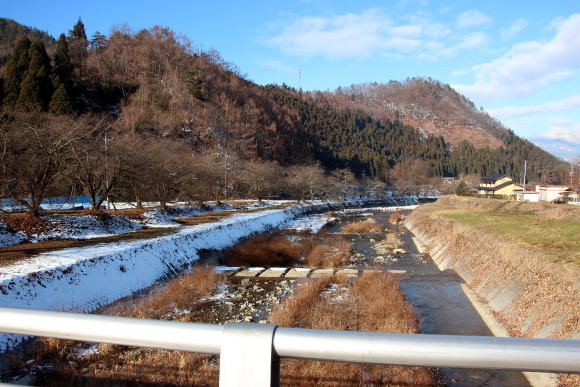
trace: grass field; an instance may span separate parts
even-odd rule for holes
[[[550,220],[542,219],[534,214],[516,212],[510,213],[506,212],[463,210],[447,210],[437,212],[437,215],[454,220],[487,233],[491,233],[513,242],[522,243],[540,250],[550,261],[565,262],[572,262],[580,266],[580,223],[569,220]]]

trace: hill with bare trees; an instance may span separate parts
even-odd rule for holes
[[[418,128],[424,135],[442,136],[454,147],[466,140],[477,148],[486,148],[497,149],[504,145],[503,141],[508,131],[500,122],[492,117],[481,108],[477,109],[473,102],[453,89],[448,85],[429,78],[411,78],[401,82],[393,81],[386,83],[373,83],[354,85],[349,87],[339,88],[333,93],[311,94],[314,99],[323,98],[325,103],[333,105],[338,108],[361,109],[379,119],[399,120],[405,124]]]
[[[235,66],[223,60],[216,50],[202,51],[183,36],[160,26],[135,32],[120,28],[105,36],[97,32],[88,38],[80,18],[69,32],[61,34],[54,49],[48,50],[43,40],[25,35],[17,37],[0,79],[0,139],[4,147],[0,157],[0,196],[18,199],[36,209],[44,196],[81,191],[93,197],[95,209],[106,195],[130,201],[154,200],[162,203],[177,199],[203,201],[245,196],[302,198],[328,196],[360,182],[375,187],[427,184],[432,177],[501,173],[519,177],[524,160],[528,160],[528,177],[549,182],[562,181],[566,168],[558,159],[503,127],[449,87],[434,81],[417,79],[399,83],[354,86],[331,93],[304,92],[281,85],[258,85],[243,77]]]

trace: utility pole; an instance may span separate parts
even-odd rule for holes
[[[525,160],[524,165],[523,184],[522,182],[523,191],[525,191],[526,190],[525,185],[526,181],[527,167],[527,160]]]
[[[228,169],[227,161],[228,155],[227,150],[225,150],[224,157],[224,190],[223,196],[224,194],[224,200],[226,199],[227,195],[227,167]]]
[[[107,199],[106,197],[107,203],[107,209],[110,209],[110,203],[108,193],[108,165],[108,145],[107,145],[109,140],[107,136],[107,131],[105,130],[104,142],[105,146],[105,189],[107,193]]]

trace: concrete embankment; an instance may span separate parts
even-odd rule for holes
[[[571,206],[478,199],[451,196],[439,198],[438,202],[422,206],[413,211],[404,224],[416,237],[418,245],[430,255],[441,270],[454,270],[465,281],[464,290],[476,308],[480,301],[488,306],[478,307],[490,315],[486,318],[480,313],[495,334],[519,337],[532,337],[570,339],[580,339],[580,270],[577,263],[565,263],[549,258],[545,250],[539,249],[532,243],[514,240],[517,231],[511,233],[511,238],[505,236],[492,224],[486,229],[463,223],[449,214],[469,214],[472,219],[480,214],[490,214],[494,217],[513,216],[533,221],[535,229],[551,222],[573,224],[575,230],[580,219],[580,209]],[[580,381],[580,375],[525,373],[528,380],[533,386],[577,386]],[[579,255],[577,250],[567,251],[573,257]],[[562,247],[553,242],[554,250]],[[543,236],[546,241],[551,239],[548,234]],[[554,230],[547,227],[546,234]]]
[[[580,296],[577,265],[552,262],[539,250],[531,246],[505,239],[496,234],[488,233],[440,215],[444,211],[461,209],[470,211],[523,212],[536,215],[540,219],[580,221],[580,211],[570,206],[561,206],[454,197],[443,197],[438,202],[422,206],[413,212],[406,221],[406,227],[415,234],[442,270],[452,269],[458,273],[477,296],[489,305],[499,319],[507,328],[512,336],[563,338],[580,338]]]

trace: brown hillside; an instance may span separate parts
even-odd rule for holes
[[[333,93],[316,93],[311,96],[320,102],[339,108],[359,109],[367,112],[380,119],[399,119],[404,123],[420,129],[426,134],[444,137],[453,147],[466,140],[478,148],[488,147],[496,150],[503,145],[501,138],[508,130],[485,112],[477,110],[472,102],[449,86],[430,79],[413,78],[402,82],[392,81],[385,84],[374,83],[355,85],[345,88],[339,88]]]

